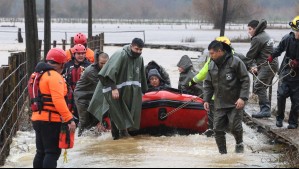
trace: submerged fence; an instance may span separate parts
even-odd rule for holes
[[[24,110],[26,104],[27,96],[27,80],[28,82],[27,67],[26,54],[23,52],[19,53],[13,53],[9,58],[9,65],[1,66],[0,69],[0,166],[4,165],[6,157],[9,155],[10,149],[10,145],[12,142],[12,138],[16,133],[18,129],[19,125],[19,119]]]

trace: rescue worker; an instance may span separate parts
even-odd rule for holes
[[[169,88],[169,87],[161,76],[158,70],[156,69],[150,69],[148,73],[148,81],[149,85],[148,88],[148,92],[153,91],[158,91],[164,89]]]
[[[145,66],[145,70],[147,79],[148,79],[148,74],[151,69],[155,69],[158,70],[159,73],[162,78],[169,87],[171,87],[171,82],[169,76],[169,75],[166,71],[164,67],[160,65],[156,62],[152,60],[153,61],[151,61]],[[149,86],[149,82],[148,80],[148,84]]]
[[[68,85],[69,85],[74,92],[76,85],[85,69],[87,67],[91,64],[90,63],[86,58],[86,49],[83,45],[79,44],[73,47],[74,57],[73,55],[72,60],[68,61],[65,65],[64,70],[64,76]],[[74,115],[76,118],[76,124],[80,123],[79,122],[79,117],[78,112],[72,96],[71,102],[70,100],[72,106]]]
[[[271,67],[268,66],[267,59],[273,51],[274,40],[270,38],[270,36],[264,31],[267,26],[267,20],[261,20],[260,22],[256,20],[253,20],[248,23],[248,32],[251,37],[251,46],[246,56],[247,58],[251,59],[251,63],[255,63],[258,65],[256,66],[252,64],[251,71],[253,74],[257,74],[257,79],[254,83],[254,90],[253,92],[257,95],[259,99],[260,111],[252,114],[252,118],[258,118],[271,117],[271,107],[269,99],[267,96],[267,90],[268,86],[265,85],[270,85],[274,76],[278,69],[278,59],[276,58],[274,62],[271,63]]]
[[[202,85],[196,84],[198,85],[194,85],[191,87],[189,87],[189,83],[196,74],[194,68],[193,69],[193,64],[189,56],[185,55],[181,57],[181,58],[177,65],[180,73],[179,81],[178,85],[178,89],[182,91],[184,93],[193,95],[198,96],[202,94]]]
[[[61,74],[63,70],[64,65],[66,62],[66,58],[65,51],[61,49],[56,48],[52,48],[48,53],[46,57],[46,63],[41,62],[36,66],[35,71],[38,72],[45,71],[41,77],[39,84],[39,88],[40,92],[44,95],[43,99],[47,101],[42,108],[41,111],[34,111],[31,118],[33,126],[36,136],[36,154],[34,158],[33,165],[34,168],[57,168],[57,160],[60,158],[61,150],[58,145],[59,143],[59,138],[60,130],[62,123],[68,123],[69,128],[70,132],[75,132],[76,125],[75,124],[72,113],[68,109],[65,99],[67,92],[67,86]]]
[[[89,62],[94,63],[94,51],[87,47],[87,38],[85,34],[81,33],[77,33],[74,37],[73,41],[75,46],[76,45],[80,44],[84,46],[85,46],[86,50],[86,57]],[[68,50],[66,50],[67,60],[68,61],[69,61],[73,58],[72,57],[74,54],[72,50],[72,48]]]
[[[90,101],[91,100],[96,87],[99,81],[99,79],[98,74],[103,67],[105,65],[109,58],[108,54],[101,52],[97,50],[96,49],[94,58],[95,62],[86,68],[76,85],[74,92],[74,98],[75,102],[78,112],[80,124],[79,127],[78,136],[81,136],[84,129],[88,129],[96,125],[99,121],[91,114],[87,111]]]
[[[135,130],[140,128],[140,123],[142,104],[142,93],[147,92],[147,84],[144,66],[143,57],[141,56],[144,45],[144,41],[138,38],[134,38],[131,44],[126,46],[114,53],[103,68],[99,73],[100,81],[97,86],[96,91],[89,106],[88,111],[93,114],[99,114],[100,117],[109,109],[112,131],[111,129],[113,140],[130,136],[127,129]],[[105,98],[102,102],[100,99],[104,93]],[[98,120],[102,120],[102,118],[98,118]],[[108,102],[109,106],[106,106]]]
[[[293,31],[283,37],[281,41],[272,54],[272,56],[269,56],[268,61],[271,62],[281,55],[283,51],[286,52],[282,63],[279,72],[279,76],[283,79],[279,82],[277,94],[277,106],[276,127],[283,127],[284,114],[285,110],[286,100],[289,96],[291,99],[291,108],[289,117],[288,122],[289,124],[287,128],[290,129],[296,129],[298,126],[299,99],[299,40],[299,16],[296,16],[289,24]]]
[[[242,119],[243,115],[243,110],[245,103],[248,99],[249,95],[250,81],[248,73],[244,64],[238,57],[233,56],[231,50],[225,50],[224,43],[215,40],[210,43],[208,47],[210,56],[212,60],[208,67],[208,71],[206,79],[204,82],[204,107],[206,111],[210,111],[210,104],[213,96],[213,94],[215,98],[214,103],[214,126],[215,138],[220,154],[227,154],[225,131],[229,129],[235,138],[236,142],[235,152],[240,153],[244,152],[243,137]]]
[[[225,50],[230,51],[230,49],[233,55],[239,57],[242,61],[246,66],[249,60],[244,55],[240,53],[236,53],[231,45],[231,43],[228,37],[224,36],[220,36],[215,39],[216,40],[223,43]],[[192,86],[204,81],[207,75],[210,62],[211,62],[211,58],[209,57],[203,67],[196,76],[194,76],[192,80],[189,82],[189,86]],[[208,137],[212,137],[210,136],[214,135],[213,127],[213,123],[214,105],[214,99],[213,97],[210,103],[210,110],[208,113],[208,129],[203,133]]]

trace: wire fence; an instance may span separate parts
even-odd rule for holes
[[[9,154],[10,150],[10,145],[12,142],[12,138],[16,133],[18,129],[19,125],[19,120],[26,106],[28,96],[27,91],[27,80],[28,82],[27,67],[26,54],[23,52],[19,53],[12,53],[9,59],[9,65],[0,67],[0,166],[4,164],[6,159]]]

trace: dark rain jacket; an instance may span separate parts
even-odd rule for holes
[[[274,40],[270,38],[270,37],[264,30],[266,29],[267,25],[267,21],[265,20],[261,20],[256,28],[255,33],[251,39],[251,45],[250,49],[247,53],[246,57],[250,59],[251,59],[251,67],[254,67],[254,64],[258,65],[258,66],[267,62],[268,57],[272,54],[273,50],[274,42]],[[275,59],[275,61],[271,63],[272,68],[276,70],[277,70],[278,66],[278,59]]]
[[[284,75],[285,75],[290,72],[290,68],[291,69],[288,65],[289,61],[292,60],[296,59],[299,60],[299,40],[295,39],[295,34],[292,32],[290,32],[290,33],[284,36],[279,44],[275,49],[272,55],[275,58],[280,56],[284,51],[286,52],[281,66],[279,72],[280,75],[281,73]],[[299,80],[299,73],[297,69],[297,76],[293,77],[288,76],[288,78],[292,79],[293,80]],[[282,68],[284,68],[283,70],[282,72]]]
[[[142,93],[145,93],[147,90],[147,85],[144,64],[142,56],[138,57],[133,57],[131,50],[130,45],[126,45],[120,50],[114,53],[99,73],[99,76],[101,83],[98,84],[97,88],[89,109],[91,113],[92,109],[95,110],[105,111],[106,103],[110,104],[109,105],[109,111],[110,117],[118,128],[119,130],[123,130],[128,128],[139,129],[140,123],[142,104]],[[119,100],[112,99],[112,89],[116,87],[119,92]],[[101,102],[97,102],[94,98],[98,95],[102,95],[102,92],[104,96],[106,101]],[[102,112],[92,112],[95,113],[104,113]],[[101,93],[99,90],[102,88]]]
[[[244,64],[239,58],[234,56],[230,53],[226,53],[220,61],[216,65],[216,61],[211,61],[206,79],[204,82],[204,101],[210,103],[213,95],[213,93],[215,97],[214,104],[215,109],[230,108],[234,108],[236,101],[240,98],[244,100],[244,101],[248,100],[249,94],[250,85],[250,81],[248,73]]]
[[[193,78],[196,74],[195,70],[193,68],[193,64],[190,58],[186,55],[184,55],[180,60],[177,65],[179,67],[183,68],[185,72],[181,72],[180,75],[179,79],[178,88],[180,90],[184,93],[188,93],[189,94],[198,96],[202,94],[202,91],[203,87],[199,84],[197,84],[191,87],[189,87],[189,83]]]
[[[96,87],[99,81],[98,72],[99,74],[100,69],[98,65],[97,64],[93,64],[89,66],[88,66],[83,73],[79,81],[77,82],[76,87],[74,93],[74,98],[79,102],[89,104],[90,101],[94,93]]]
[[[145,67],[146,78],[148,79],[148,76],[149,70],[153,69],[157,69],[162,78],[169,87],[171,87],[171,82],[169,76],[169,75],[163,67],[155,62],[156,61],[150,61]],[[148,84],[149,86],[149,83]]]

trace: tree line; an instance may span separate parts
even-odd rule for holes
[[[223,0],[120,0],[93,0],[93,17],[96,18],[123,19],[192,19],[207,20],[213,23],[217,28],[220,23],[222,11]],[[285,1],[277,0],[228,0],[227,22],[241,21],[246,22],[251,19],[260,19],[265,18],[271,20],[289,20],[299,13],[299,2],[296,0],[289,0]],[[87,18],[88,14],[88,0],[51,0],[51,14],[52,18]],[[0,17],[24,17],[24,11],[23,7],[24,1],[16,0],[0,0]],[[37,14],[39,18],[44,17],[44,0],[37,0]]]

